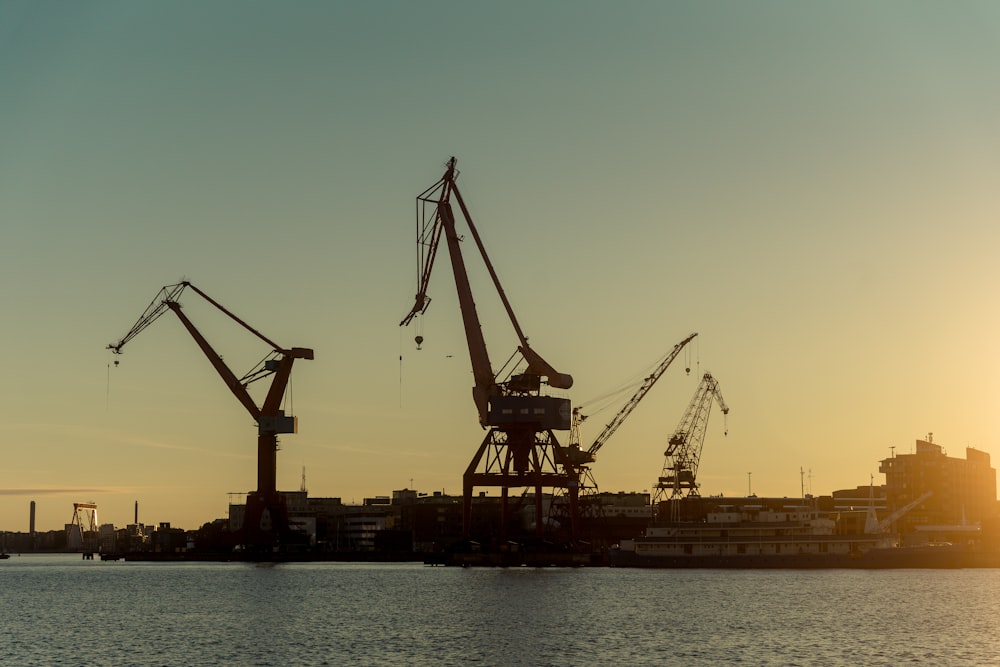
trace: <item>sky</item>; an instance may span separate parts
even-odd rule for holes
[[[662,470],[664,446],[706,370],[715,376],[731,413],[711,415],[698,475],[702,494],[797,496],[882,482],[877,462],[931,434],[954,457],[972,446],[1000,459],[998,256],[1000,248],[1000,6],[992,2],[567,2],[194,2],[8,0],[0,5],[0,300],[6,367],[0,389],[5,434],[0,472],[0,530],[27,531],[29,502],[36,501],[38,530],[59,529],[71,520],[74,502],[97,502],[100,523],[130,524],[138,501],[140,521],[192,528],[226,515],[228,499],[256,485],[256,427],[170,312],[126,345],[116,367],[106,346],[121,339],[163,286],[189,280],[279,345],[314,348],[316,360],[295,362],[286,408],[299,418],[299,433],[280,439],[278,484],[352,502],[406,488],[461,494],[461,476],[483,436],[471,397],[472,376],[450,267],[442,254],[428,291],[434,302],[416,326],[398,327],[416,292],[415,196],[441,177],[448,157],[457,156],[461,190],[521,325],[535,350],[576,382],[565,394],[589,416],[581,439],[588,444],[659,360],[687,334],[699,334],[601,451],[592,471],[602,491],[649,491]],[[269,350],[188,291],[181,300],[186,312],[239,376]],[[491,357],[497,367],[516,349],[516,338],[471,242],[465,256]]]

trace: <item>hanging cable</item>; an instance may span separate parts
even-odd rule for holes
[[[699,377],[703,376],[700,370],[700,339],[696,344],[696,349],[695,353],[696,357],[696,375]]]
[[[119,361],[109,350],[108,355],[106,389],[106,412],[110,407],[110,385],[111,369],[112,365],[111,361],[113,357],[113,363],[116,368],[119,364]]]
[[[402,410],[403,404],[403,362],[402,343],[403,339],[402,334],[402,327],[399,327],[399,402],[399,406]]]

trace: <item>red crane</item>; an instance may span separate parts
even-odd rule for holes
[[[286,415],[281,406],[294,361],[300,359],[313,360],[313,349],[299,347],[285,348],[277,345],[188,281],[163,287],[139,319],[121,340],[108,346],[117,356],[125,345],[168,310],[175,313],[226,385],[258,425],[258,455],[257,490],[248,495],[243,527],[240,534],[240,543],[250,548],[268,548],[296,540],[296,534],[290,531],[285,501],[276,488],[276,454],[278,447],[278,434],[297,432],[297,417]],[[191,289],[235,322],[271,347],[271,352],[243,377],[237,377],[183,311],[179,299],[186,287]],[[272,375],[271,385],[262,404],[259,408],[248,390],[248,384]]]
[[[553,431],[570,429],[571,406],[569,398],[541,395],[542,383],[559,390],[572,387],[572,377],[557,371],[531,347],[519,324],[457,186],[456,158],[451,157],[443,177],[417,197],[418,286],[414,305],[399,325],[403,327],[428,308],[430,301],[427,291],[441,237],[445,238],[451,261],[474,376],[473,397],[480,424],[487,432],[463,476],[463,533],[470,538],[472,529],[472,498],[475,487],[501,487],[501,530],[505,530],[508,522],[508,495],[511,488],[534,489],[536,534],[543,535],[543,488],[566,489],[575,508],[577,490],[575,478],[566,472],[565,448],[560,446]],[[457,203],[520,343],[505,367],[512,369],[502,381],[492,367],[469,281],[452,206],[453,198]],[[525,364],[523,369],[510,363],[518,353]],[[423,337],[416,336],[418,346]]]

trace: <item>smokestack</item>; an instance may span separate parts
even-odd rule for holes
[[[36,503],[32,500],[30,503],[30,505],[29,533],[32,538],[35,536],[35,529],[36,521],[35,523],[36,513]]]
[[[134,516],[134,524],[138,526],[138,502],[136,499],[135,503]]]

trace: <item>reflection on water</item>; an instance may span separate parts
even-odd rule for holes
[[[236,563],[182,563],[82,562],[77,557],[29,555],[0,562],[0,664],[23,665],[573,665],[609,663],[672,665],[872,665],[877,664],[1000,665],[1000,570],[774,571],[429,568],[416,564],[319,563],[260,566]]]

